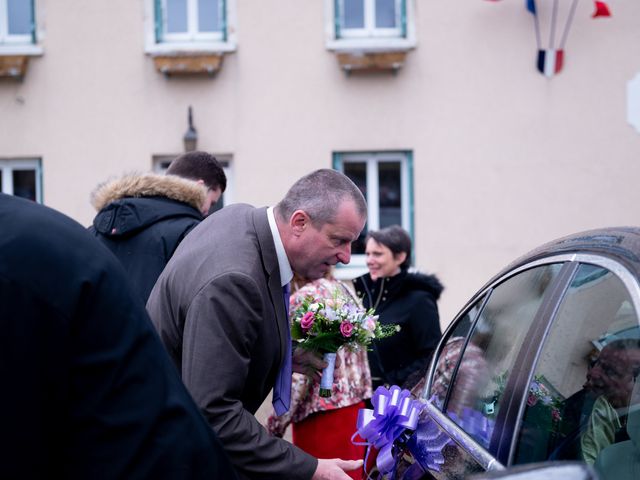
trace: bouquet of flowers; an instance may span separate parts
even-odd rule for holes
[[[299,347],[321,353],[329,366],[323,370],[319,393],[321,397],[330,397],[332,388],[336,354],[339,348],[346,345],[352,348],[366,347],[375,339],[388,337],[399,331],[399,326],[393,325],[383,325],[378,322],[378,318],[373,309],[366,310],[357,304],[354,298],[337,288],[330,298],[317,298],[313,296],[306,296],[301,304],[292,314],[291,336],[293,340],[297,342]]]

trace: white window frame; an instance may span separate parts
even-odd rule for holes
[[[19,35],[9,33],[8,0],[0,0],[0,55],[40,55],[43,51],[42,47],[33,43],[33,37],[31,33]],[[31,0],[22,0],[28,1],[33,8],[37,9],[37,1],[31,4]],[[41,32],[36,30],[36,38],[41,39]],[[32,12],[32,16],[36,17],[36,12]]]
[[[1,192],[7,194],[14,195],[13,175],[13,171],[18,171],[31,170],[35,171],[36,191],[36,203],[43,203],[42,188],[42,167],[40,159],[0,159],[0,170],[2,173],[2,179]]]
[[[187,32],[183,33],[167,33],[167,21],[166,14],[163,18],[163,42],[171,43],[174,42],[178,43],[185,42],[219,42],[223,41],[224,32],[199,32],[198,29],[199,14],[198,9],[198,0],[186,0],[187,16]],[[219,15],[223,16],[224,0],[218,0],[218,5]],[[167,11],[167,0],[162,0],[162,5],[165,12]]]
[[[344,172],[344,163],[366,163],[367,203],[367,230],[372,231],[380,229],[378,166],[380,162],[400,162],[401,214],[401,226],[413,237],[412,213],[413,211],[411,181],[411,153],[406,151],[392,152],[350,153],[336,153],[334,157],[334,168],[339,171]],[[366,263],[366,258],[364,254],[354,254],[351,258],[351,262],[347,265],[340,265],[336,274],[337,278],[343,279],[356,277],[367,272]]]
[[[386,28],[375,28],[375,0],[365,0],[365,29],[340,29],[339,38],[336,25],[341,14],[340,10],[343,2],[339,0],[325,0],[325,45],[328,50],[340,52],[363,52],[367,53],[401,51],[406,51],[415,47],[417,43],[414,18],[415,12],[414,0],[405,0],[406,29],[405,36],[402,36],[402,27],[399,23],[397,28],[392,29]],[[398,4],[397,15],[401,15],[400,5],[402,0],[397,0]]]
[[[402,14],[401,9],[403,0],[395,0],[396,6],[396,22],[397,28],[375,28],[375,0],[364,0],[364,28],[346,28],[342,27],[340,35],[344,38],[361,38],[384,37],[398,38],[402,36],[401,17]],[[338,0],[339,11],[336,18],[344,19],[344,0]]]
[[[236,0],[219,0],[220,9],[224,3],[227,18],[224,20],[226,35],[222,32],[207,32],[203,33],[197,32],[198,17],[197,12],[197,0],[187,0],[187,17],[188,33],[164,33],[160,43],[156,38],[156,17],[155,0],[145,0],[145,52],[149,54],[168,54],[184,52],[209,53],[221,53],[235,51],[237,47],[236,28]],[[163,18],[163,32],[166,32],[166,18]],[[161,0],[162,4],[166,11],[166,0]]]

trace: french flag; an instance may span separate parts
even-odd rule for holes
[[[610,10],[608,6],[605,2],[601,1],[596,1],[594,2],[595,6],[595,10],[593,14],[592,13],[592,18],[601,17],[610,17],[611,15]]]
[[[559,73],[563,67],[564,53],[563,49],[547,49],[545,50],[538,50],[537,65],[538,71],[548,77],[551,77],[555,74]]]

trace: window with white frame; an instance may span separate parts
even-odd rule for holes
[[[155,43],[172,43],[177,44],[225,42],[227,38],[227,0],[154,0]]]
[[[334,154],[334,168],[344,173],[360,188],[367,201],[368,209],[368,218],[364,230],[357,241],[352,244],[352,260],[350,265],[357,268],[364,267],[365,238],[368,231],[376,230],[393,225],[400,225],[413,236],[412,213],[413,209],[412,202],[413,195],[412,186],[412,153],[406,152],[341,153]]]
[[[406,0],[336,0],[335,18],[336,28],[336,38],[406,37]]]
[[[35,25],[34,0],[0,0],[0,44],[11,45],[35,44]]]
[[[227,181],[227,187],[219,199],[211,208],[210,213],[212,213],[232,203],[233,193],[233,174],[231,166],[232,154],[214,154],[215,157],[223,168]],[[152,169],[154,173],[164,174],[168,168],[172,160],[176,158],[179,155],[154,155],[152,162]]]
[[[327,49],[336,51],[374,53],[381,52],[404,52],[414,48],[417,44],[415,29],[414,13],[415,9],[414,0],[325,0],[325,41]]]
[[[42,172],[41,161],[38,159],[0,159],[0,191],[6,194],[18,196],[42,203]]]

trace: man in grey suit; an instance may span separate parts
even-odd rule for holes
[[[184,382],[198,404],[243,478],[260,479],[349,479],[345,471],[361,467],[361,461],[333,459],[316,459],[286,441],[272,436],[259,424],[254,415],[276,382],[286,378],[284,387],[274,389],[274,400],[283,392],[279,409],[287,408],[290,389],[291,346],[283,288],[287,286],[295,272],[306,278],[321,278],[334,264],[350,262],[351,244],[360,234],[366,221],[366,203],[359,189],[344,175],[334,170],[322,169],[311,173],[297,181],[275,208],[257,208],[241,204],[228,206],[206,219],[191,232],[181,244],[158,280],[147,303],[147,309],[166,347],[180,371]],[[303,373],[322,366],[321,360],[296,350],[293,354],[293,370]]]

